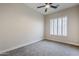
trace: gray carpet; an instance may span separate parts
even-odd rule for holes
[[[10,51],[2,54],[0,56],[79,56],[79,47],[77,47],[70,45],[59,43],[51,41],[45,40],[40,41],[38,42],[24,47]]]

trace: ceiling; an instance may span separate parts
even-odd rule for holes
[[[59,7],[57,9],[49,8],[47,12],[45,12],[45,8],[38,8],[36,7],[44,5],[44,3],[25,3],[25,5],[29,7],[42,14],[45,15],[57,12],[58,11],[68,8],[78,5],[78,3],[53,3],[53,5],[59,5]]]

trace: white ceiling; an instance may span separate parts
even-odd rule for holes
[[[78,5],[78,3],[55,3],[52,5],[59,5],[59,7],[57,9],[49,8],[47,12],[45,12],[45,8],[38,8],[36,7],[41,6],[45,4],[43,3],[26,3],[27,6],[42,14],[45,15],[57,12],[58,11],[68,8]]]

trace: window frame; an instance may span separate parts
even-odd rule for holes
[[[50,20],[53,20],[53,34],[50,34],[51,35],[56,36],[60,36],[67,37],[68,35],[68,16],[62,16],[64,17],[57,17]],[[63,36],[63,19],[66,17],[66,25],[67,23],[66,28],[66,35],[64,34]],[[61,35],[58,35],[58,19],[60,18],[61,20]],[[57,35],[54,35],[54,21],[56,18],[57,20]],[[50,31],[51,29],[51,24],[50,26]],[[51,31],[49,32],[51,33]],[[51,23],[51,22],[50,21],[50,23]]]

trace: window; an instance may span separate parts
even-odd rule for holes
[[[66,36],[67,36],[67,17],[64,17],[63,20],[63,35]]]
[[[50,33],[52,36],[54,31],[53,30],[53,20],[50,20]]]
[[[53,35],[63,36],[67,36],[67,16],[62,17],[58,18],[57,18],[50,20],[50,34]]]
[[[54,28],[54,33],[53,31],[54,35],[57,35],[57,19],[54,19],[53,26],[54,24],[53,30]]]
[[[61,31],[62,27],[62,22],[61,18],[58,18],[58,34],[59,36],[62,35],[62,31],[61,33],[62,29]]]

